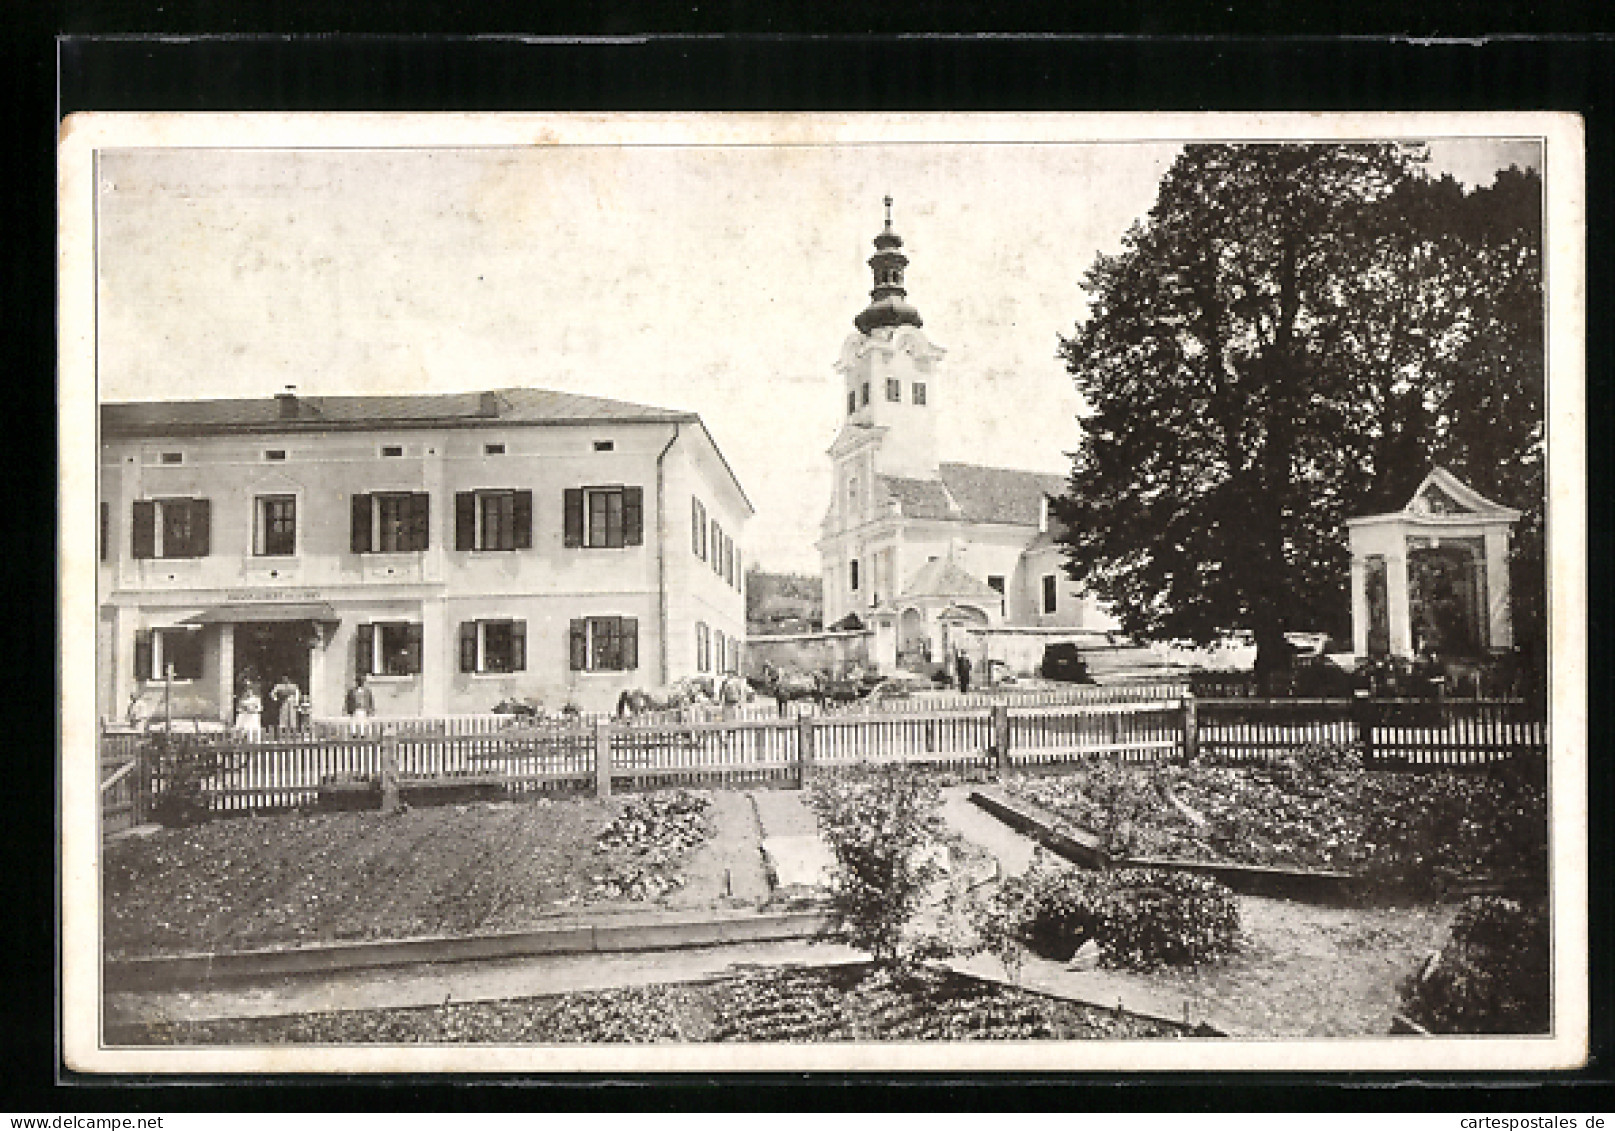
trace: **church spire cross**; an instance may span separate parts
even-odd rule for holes
[[[884,196],[885,214],[885,229],[889,231],[892,226],[892,217],[891,210],[894,199],[889,195]]]

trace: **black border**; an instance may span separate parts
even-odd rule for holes
[[[13,304],[19,367],[8,416],[26,451],[41,451],[53,428],[54,139],[61,114],[75,110],[487,110],[520,109],[946,110],[1561,109],[1584,113],[1588,140],[1588,421],[1607,418],[1610,369],[1610,138],[1615,129],[1615,39],[1587,34],[1594,18],[1571,6],[1474,5],[1467,15],[1503,32],[1539,32],[1550,18],[1575,35],[1450,40],[1324,38],[1311,32],[1365,31],[1375,5],[1321,14],[1304,4],[1255,4],[1242,25],[1209,5],[1170,26],[1157,12],[1109,13],[1113,32],[1284,29],[1304,34],[1281,39],[1228,36],[892,36],[897,22],[927,17],[932,31],[1025,30],[1029,11],[1009,5],[878,8],[852,15],[838,38],[802,37],[806,7],[757,10],[623,4],[571,17],[414,4],[386,12],[295,10],[297,5],[140,12],[109,1],[59,11],[53,31],[405,31],[413,24],[466,34],[475,18],[540,34],[587,33],[625,38],[562,41],[470,38],[74,38],[55,43],[40,23],[5,46],[28,171],[7,183],[15,201],[8,293],[30,306]],[[1590,871],[1594,1060],[1580,1073],[1279,1076],[1227,1074],[1135,1077],[794,1075],[551,1079],[492,1077],[446,1083],[415,1078],[290,1078],[269,1082],[79,1078],[61,1068],[54,1024],[54,843],[51,715],[35,711],[17,748],[33,755],[4,831],[8,878],[28,884],[7,918],[18,999],[0,1027],[8,1062],[6,1106],[15,1111],[375,1110],[379,1106],[646,1110],[862,1107],[990,1110],[1059,1107],[1196,1111],[1346,1109],[1583,1112],[1610,1109],[1609,871]],[[1595,711],[1589,735],[1592,860],[1609,860],[1607,720]],[[1589,431],[1589,559],[1596,565],[1609,557],[1608,446]],[[1590,686],[1608,686],[1607,573],[1589,576]],[[11,658],[17,704],[53,703],[52,666]],[[38,496],[24,494],[9,517],[23,530],[51,529],[55,495],[42,481]],[[54,599],[17,607],[18,640],[46,640]],[[1427,35],[1473,34],[1460,17],[1399,16],[1407,29]],[[53,596],[54,555],[28,556],[46,596]],[[677,21],[695,34],[635,34],[668,31]]]

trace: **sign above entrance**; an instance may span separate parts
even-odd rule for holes
[[[285,588],[283,589],[248,589],[227,591],[226,600],[230,602],[319,601],[325,596],[320,590],[308,588]]]

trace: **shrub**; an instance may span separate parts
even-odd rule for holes
[[[877,768],[864,768],[816,783],[810,802],[835,859],[829,905],[829,935],[870,954],[881,966],[901,966],[942,951],[937,939],[915,935],[909,928],[939,870],[925,851],[940,842],[939,791],[929,779],[900,764]]]
[[[1408,980],[1401,989],[1406,1014],[1435,1033],[1539,1033],[1548,1031],[1550,998],[1548,921],[1544,905],[1529,906],[1496,895],[1470,898],[1455,920],[1451,937],[1431,968]]]
[[[1164,869],[1126,869],[1103,871],[1050,867],[1040,858],[1023,878],[1008,879],[991,898],[978,919],[978,930],[986,948],[1000,957],[1013,976],[1018,968],[1015,942],[1047,958],[1066,961],[1090,938],[1097,943],[1104,965],[1144,970],[1161,965],[1196,965],[1217,959],[1235,949],[1239,930],[1238,904],[1230,890],[1212,879]]]

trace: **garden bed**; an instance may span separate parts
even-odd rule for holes
[[[501,1044],[1027,1040],[1179,1038],[1195,1034],[1175,1022],[1093,1007],[944,970],[925,970],[913,979],[894,981],[864,964],[761,971],[699,983],[665,984],[489,1002],[182,1023],[142,1023],[108,1033],[109,1044],[132,1044],[497,1043]]]
[[[1545,873],[1546,815],[1544,794],[1527,783],[1491,775],[1406,773],[1349,768],[1239,767],[1192,764],[1121,765],[1094,761],[1064,775],[1009,780],[1005,789],[1015,802],[1040,809],[1074,829],[1091,833],[1110,858],[1348,873],[1385,882],[1441,889],[1501,876]]]
[[[300,813],[221,820],[108,844],[104,849],[103,914],[104,950],[108,958],[520,930],[587,908],[734,908],[760,905],[766,898],[755,815],[744,792],[718,791],[699,795],[709,803],[700,815],[646,812],[646,804],[678,793],[610,798],[539,799],[412,809],[391,816],[377,812]],[[631,819],[601,846],[599,837],[625,812]]]

